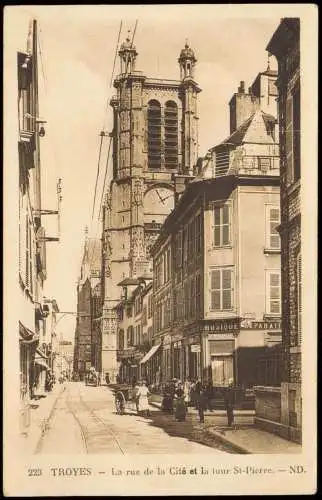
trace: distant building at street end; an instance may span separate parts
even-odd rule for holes
[[[301,84],[300,69],[300,20],[296,18],[284,18],[275,32],[266,49],[277,58],[279,75],[277,83],[278,92],[280,139],[281,183],[281,223],[279,229],[281,240],[282,288],[282,344],[283,350],[282,381],[279,394],[274,396],[274,405],[272,398],[271,388],[258,388],[256,416],[257,424],[277,432],[290,439],[301,441],[302,412],[301,381],[302,313],[302,269],[301,246],[301,205],[300,201],[301,183],[301,105],[300,88]]]
[[[57,381],[61,374],[66,375],[67,379],[71,379],[73,370],[73,365],[74,347],[72,341],[63,340],[61,339],[58,343],[58,348],[56,358],[56,371],[57,377],[56,375]]]
[[[100,292],[101,280],[101,240],[88,238],[86,233],[83,258],[81,268],[81,275],[78,283],[77,294],[77,311],[74,350],[74,372],[78,374],[82,380],[86,371],[92,366],[101,372],[102,360],[101,337],[100,327],[101,311],[101,296]]]
[[[279,380],[278,363],[270,368],[266,362],[267,350],[273,349],[278,361],[281,338],[280,257],[280,238],[276,228],[280,224],[279,189],[279,152],[276,131],[276,101],[274,110],[271,106],[272,115],[260,109],[249,108],[242,122],[225,141],[210,150],[195,179],[188,184],[177,205],[163,225],[158,239],[150,251],[153,257],[154,344],[160,344],[162,353],[161,378],[166,381],[172,378],[212,379],[214,386],[226,386],[231,377],[237,385],[248,388],[267,378]],[[265,94],[265,84],[259,94]]]

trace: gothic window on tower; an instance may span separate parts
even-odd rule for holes
[[[151,100],[148,104],[148,168],[153,170],[161,168],[161,110],[160,103],[155,100]]]
[[[178,111],[176,103],[172,101],[168,101],[165,105],[165,164],[166,168],[175,169],[177,168],[178,160]]]

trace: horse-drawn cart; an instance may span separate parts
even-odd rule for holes
[[[132,412],[138,409],[137,405],[136,390],[128,385],[122,385],[115,388],[114,393],[114,401],[116,413],[119,415],[122,415],[126,413],[126,409]]]

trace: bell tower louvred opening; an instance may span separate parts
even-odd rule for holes
[[[165,164],[166,168],[175,169],[178,167],[178,109],[176,103],[172,101],[168,101],[165,105]]]
[[[161,108],[160,103],[156,100],[151,100],[148,104],[148,168],[153,170],[161,168]]]

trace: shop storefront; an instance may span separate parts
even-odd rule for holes
[[[44,354],[40,349],[36,349],[35,357],[34,361],[35,365],[35,388],[34,392],[37,397],[45,395],[46,375],[49,367],[46,356]]]
[[[227,387],[231,379],[235,382],[235,351],[236,341],[240,328],[240,322],[238,318],[231,319],[205,320],[201,322],[202,343],[203,365],[203,377],[204,381],[211,379],[214,386],[219,387]]]
[[[148,384],[159,384],[161,377],[161,357],[162,355],[161,344],[158,344],[151,347],[151,348],[140,361],[140,380],[144,379],[147,380]]]

